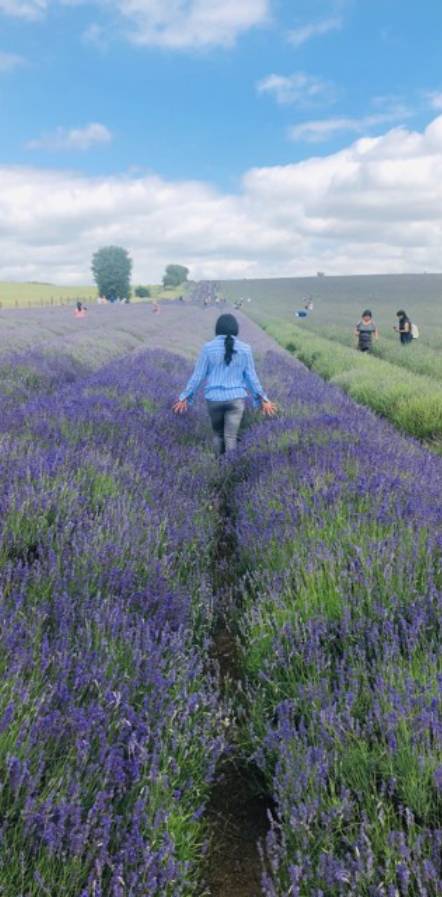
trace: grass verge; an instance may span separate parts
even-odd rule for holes
[[[412,373],[381,359],[361,354],[356,350],[303,330],[299,326],[272,321],[265,325],[266,331],[307,366],[325,379],[342,388],[356,401],[367,406],[388,419],[406,433],[419,439],[432,442],[437,450],[442,450],[442,386],[426,376]]]

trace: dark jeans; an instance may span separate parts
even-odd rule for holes
[[[215,452],[219,455],[232,451],[236,448],[237,444],[239,430],[245,407],[245,399],[240,398],[228,401],[207,401],[207,405],[214,435]]]

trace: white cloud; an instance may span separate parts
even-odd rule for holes
[[[56,129],[53,133],[43,135],[39,138],[31,140],[27,145],[27,149],[45,149],[50,151],[69,150],[78,150],[83,151],[88,149],[95,145],[109,143],[112,139],[112,135],[108,128],[102,124],[98,123],[91,123],[81,128],[76,128],[68,129],[60,127]]]
[[[270,8],[270,0],[166,0],[117,0],[119,11],[133,23],[131,37],[133,41],[140,44],[167,47],[175,49],[202,48],[219,45],[231,46],[241,34],[254,26],[263,24],[268,19]]]
[[[306,121],[294,126],[289,129],[289,137],[294,141],[304,141],[312,143],[320,143],[339,133],[350,132],[361,134],[368,132],[374,127],[378,127],[382,125],[403,121],[410,117],[413,113],[404,106],[399,106],[386,112],[373,114],[361,117],[342,116]]]
[[[46,11],[48,5],[47,0],[0,0],[0,13],[13,17],[29,20],[35,20],[43,16]]]
[[[258,92],[272,95],[280,105],[296,104],[303,106],[313,104],[318,101],[335,101],[335,89],[333,84],[318,77],[300,72],[287,76],[272,74],[259,81],[257,85]]]
[[[105,0],[104,4],[120,13],[129,24],[129,33],[125,35],[134,43],[183,50],[233,45],[240,35],[253,27],[265,24],[270,18],[270,0]],[[0,13],[30,20],[40,18],[47,10],[51,0],[0,0]],[[93,24],[84,32],[85,41],[96,41],[100,27]],[[69,5],[83,0],[57,0],[64,5]],[[95,5],[103,5],[99,0],[95,0]]]
[[[427,101],[432,109],[438,111],[442,111],[442,91],[430,91],[425,94]]]
[[[90,23],[85,29],[82,34],[82,39],[85,44],[89,44],[101,50],[107,49],[109,41],[108,40],[108,34],[107,30],[104,26],[97,23]]]
[[[21,56],[13,53],[9,53],[0,51],[0,73],[11,71],[25,64],[26,64],[26,60]]]
[[[341,16],[334,16],[322,19],[315,22],[311,22],[296,28],[289,32],[289,41],[297,47],[300,46],[312,38],[324,35],[332,31],[342,30],[343,22]]]
[[[253,169],[245,174],[239,195],[222,193],[202,182],[170,182],[154,176],[88,177],[63,172],[8,167],[0,168],[0,279],[25,279],[67,283],[90,282],[90,259],[96,248],[113,242],[127,247],[134,259],[134,279],[142,282],[159,279],[167,262],[176,261],[189,265],[193,277],[258,276],[310,274],[322,269],[329,273],[403,272],[417,270],[437,271],[441,269],[442,215],[442,116],[437,117],[423,133],[396,128],[376,138],[363,137],[339,152],[325,157],[313,157],[295,164]]]

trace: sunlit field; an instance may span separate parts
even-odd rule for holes
[[[437,897],[442,893],[442,669],[440,647],[442,612],[442,459],[300,363],[239,312],[240,335],[254,347],[259,374],[280,413],[269,421],[249,407],[238,452],[220,461],[214,458],[203,397],[183,418],[174,416],[170,407],[184,385],[200,346],[213,332],[218,310],[170,303],[155,314],[148,305],[91,308],[84,320],[74,320],[71,308],[0,311],[0,620],[0,714],[1,822],[0,894],[4,897],[208,897],[208,863],[215,834],[207,812],[213,788],[230,757],[249,774],[269,805],[268,833],[261,841],[260,893],[265,897]],[[221,618],[226,621],[238,668],[223,683],[214,646]]]
[[[75,300],[88,301],[95,304],[97,297],[97,289],[94,285],[70,287],[47,283],[26,283],[0,282],[0,308],[41,307],[74,304]],[[149,285],[151,298],[172,299],[176,298],[184,291],[183,287],[165,290],[161,285]],[[132,302],[144,301],[133,295]]]
[[[222,284],[223,293],[233,299],[243,298],[245,310],[286,348],[308,366],[349,393],[353,398],[385,416],[410,435],[432,441],[438,451],[442,446],[442,327],[439,318],[442,301],[442,275],[393,275],[364,277],[324,277],[297,279],[227,282]],[[372,357],[364,357],[355,350],[354,327],[365,307],[371,309],[380,332],[379,340],[374,343]],[[411,345],[402,346],[393,328],[397,323],[396,312],[403,307],[414,322],[418,324],[420,335]],[[306,318],[300,319],[295,316],[311,296],[314,307]]]
[[[251,297],[250,311],[257,320],[264,321],[271,318],[294,322],[296,309],[302,308],[306,297],[312,297],[314,302],[314,313],[302,322],[303,328],[312,330],[325,338],[339,338],[346,344],[351,343],[354,327],[364,309],[369,308],[373,313],[383,339],[388,340],[392,348],[397,342],[397,336],[393,330],[398,309],[405,309],[413,320],[419,325],[420,332],[419,347],[424,346],[442,350],[442,323],[440,316],[442,305],[442,274],[412,274],[334,277],[288,278],[260,280],[222,281],[222,290],[228,298]]]

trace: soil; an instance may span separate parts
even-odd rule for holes
[[[272,807],[263,794],[257,770],[242,761],[235,740],[236,721],[233,719],[230,731],[230,744],[218,768],[217,777],[206,814],[209,830],[209,848],[205,880],[211,897],[262,897],[261,882],[262,867],[258,844],[265,839],[269,826],[268,810]],[[241,660],[235,635],[231,625],[240,596],[237,587],[236,576],[238,563],[237,548],[233,526],[234,508],[231,501],[231,484],[224,484],[217,497],[220,525],[212,562],[212,585],[218,599],[218,618],[214,629],[211,656],[219,673],[221,692],[229,697],[241,686]]]
[[[221,763],[206,814],[209,830],[209,849],[206,876],[210,897],[261,897],[262,891],[260,885],[262,867],[257,843],[264,841],[269,827],[268,812],[272,804],[263,796],[257,771],[241,763],[235,743],[233,726],[231,745]],[[230,693],[240,681],[241,667],[234,635],[221,619],[213,639],[212,658],[219,670],[221,690]]]
[[[219,671],[221,689],[224,690],[228,687],[229,682],[237,682],[240,678],[240,662],[234,636],[224,624],[220,623],[217,630],[214,635],[212,649],[212,657],[216,664]]]
[[[261,861],[257,844],[264,839],[268,830],[268,818],[269,802],[262,796],[256,793],[253,783],[253,773],[246,768],[239,766],[234,759],[226,762],[218,782],[214,788],[207,814],[211,836],[208,869],[206,877],[211,897],[261,897]]]

